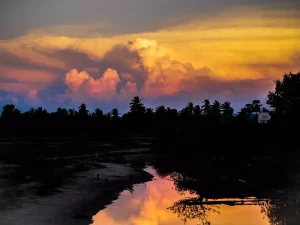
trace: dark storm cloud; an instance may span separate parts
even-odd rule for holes
[[[87,54],[82,53],[71,50],[63,50],[55,52],[56,53],[46,54],[46,55],[62,61],[65,63],[69,70],[75,68],[80,71],[85,70],[94,78],[98,79],[104,72],[107,68],[111,68],[117,70],[120,75],[121,81],[118,85],[118,90],[123,87],[128,80],[123,78],[122,74],[130,74],[132,78],[131,81],[137,84],[137,88],[140,90],[144,83],[146,77],[145,70],[142,63],[142,59],[139,54],[135,51],[129,51],[126,45],[115,45],[99,60],[91,60]],[[90,72],[88,68],[96,68],[99,69],[95,72]]]
[[[117,70],[120,74],[124,73],[129,74],[132,76],[132,81],[137,84],[137,87],[139,91],[142,87],[146,78],[145,69],[142,63],[142,59],[138,53],[138,52],[131,51],[126,47],[128,46],[120,45],[115,45],[110,51],[106,53],[98,64],[99,68],[104,72],[103,70],[106,70],[106,68],[112,68]],[[121,82],[119,85],[118,89],[119,89],[124,86],[127,80],[128,79],[122,79],[122,75],[121,77]]]
[[[86,68],[96,67],[97,65],[97,63],[93,60],[90,59],[87,55],[87,54],[71,50],[72,49],[67,49],[65,50],[59,50],[54,53],[48,54],[46,53],[45,55],[49,56],[63,62],[68,68],[69,69],[76,68],[79,70],[83,70]]]
[[[98,32],[111,35],[116,34],[150,31],[166,27],[167,26],[181,23],[192,19],[196,17],[213,17],[218,15],[222,11],[236,7],[252,7],[282,9],[291,9],[295,10],[300,9],[300,1],[296,0],[285,0],[287,1],[275,0],[271,1],[267,0],[207,0],[203,1],[195,0],[175,0],[171,1],[167,0],[153,0],[149,1],[133,0],[52,0],[2,0],[0,3],[0,39],[6,39],[22,35],[32,30],[47,27],[70,24],[75,25],[84,24],[89,25],[93,23],[108,24],[109,26],[99,28]]]

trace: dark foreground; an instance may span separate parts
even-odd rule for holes
[[[174,135],[163,131],[154,139],[147,137],[124,137],[107,140],[98,141],[59,139],[27,141],[13,140],[2,140],[1,147],[2,158],[0,180],[0,212],[1,224],[5,225],[20,224],[46,225],[51,224],[90,224],[93,215],[117,198],[122,191],[126,189],[131,192],[134,184],[147,182],[152,179],[151,175],[143,170],[147,164],[152,166],[161,177],[168,176],[174,183],[174,187],[179,193],[186,192],[193,194],[193,198],[187,200],[181,199],[169,205],[171,211],[186,219],[192,216],[201,216],[201,209],[206,208],[211,205],[224,204],[230,206],[248,204],[249,197],[255,197],[255,202],[251,200],[251,204],[261,204],[262,200],[268,200],[268,204],[262,207],[270,214],[277,210],[281,210],[289,203],[292,211],[298,208],[299,166],[299,152],[288,147],[287,151],[279,151],[283,146],[270,145],[268,149],[266,142],[252,151],[248,150],[254,146],[253,142],[245,147],[234,142],[230,145],[220,141],[207,143],[211,134],[207,132],[206,142],[197,138],[191,133]],[[231,140],[228,133],[218,140]],[[286,217],[284,210],[282,218],[277,218],[279,222]],[[288,216],[291,221],[299,221],[297,215],[293,220]],[[239,135],[246,140],[245,135]],[[282,224],[294,224],[291,222]]]
[[[7,154],[2,159],[6,160],[0,164],[1,169],[0,180],[0,211],[1,225],[24,224],[34,224],[38,225],[45,224],[90,224],[92,216],[102,209],[113,200],[118,198],[119,193],[125,189],[131,190],[133,184],[146,182],[152,179],[151,175],[143,171],[144,165],[136,162],[146,162],[145,158],[151,157],[146,148],[148,144],[147,140],[137,138],[133,139],[129,138],[121,147],[117,143],[105,141],[106,143],[98,142],[86,143],[90,148],[87,154],[43,155],[39,157],[15,157],[11,154]],[[62,141],[56,140],[57,143],[55,147],[53,140],[48,142],[60,151]],[[11,146],[26,146],[26,143],[14,142],[16,143],[7,143]],[[37,142],[27,144],[31,146]],[[14,148],[16,152],[20,150]],[[31,150],[35,149],[27,147]],[[139,160],[142,156],[143,160]]]

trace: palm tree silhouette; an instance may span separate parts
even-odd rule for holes
[[[142,104],[142,100],[139,96],[135,96],[135,98],[134,96],[130,103],[130,109],[131,113],[136,114],[141,112],[144,107],[143,102]]]
[[[201,107],[199,105],[195,105],[197,106],[194,106],[193,110],[193,114],[198,117],[201,116],[202,112]]]
[[[233,116],[234,110],[231,106],[231,103],[229,101],[225,101],[221,106],[221,111],[223,116],[225,117],[229,117]]]
[[[212,107],[210,103],[210,100],[209,99],[205,99],[203,102],[203,104],[201,108],[203,109],[203,112],[205,116],[209,116],[211,112],[211,107]]]
[[[211,111],[213,115],[214,116],[219,117],[221,114],[221,103],[219,101],[215,100],[212,105],[211,107]]]

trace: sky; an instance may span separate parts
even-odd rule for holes
[[[83,102],[90,108],[98,107],[106,111],[116,107],[123,111],[128,110],[129,101],[134,96],[139,95],[147,106],[154,107],[162,104],[172,107],[181,108],[191,101],[198,105],[205,99],[225,101],[230,100],[236,110],[255,99],[266,101],[268,92],[274,89],[274,80],[279,79],[287,72],[300,72],[300,1],[296,0],[184,0],[154,0],[148,1],[134,0],[0,0],[0,106],[6,104],[16,104],[22,111],[32,107],[41,106],[51,111],[59,107],[76,108]]]

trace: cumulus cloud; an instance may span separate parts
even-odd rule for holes
[[[259,11],[242,15],[229,17],[225,14],[214,19],[198,20],[182,25],[159,30],[155,32],[119,35],[110,38],[103,36],[88,38],[84,36],[75,38],[68,36],[58,36],[42,33],[33,33],[15,39],[0,41],[0,89],[7,94],[17,94],[22,93],[27,96],[27,101],[53,102],[58,101],[62,104],[73,102],[100,103],[104,102],[114,104],[127,101],[135,95],[140,95],[147,101],[154,101],[162,103],[185,101],[189,99],[201,101],[205,98],[236,100],[243,98],[262,98],[273,86],[273,80],[281,77],[284,73],[289,71],[298,72],[300,49],[298,43],[300,39],[299,25],[300,21],[298,16],[291,12],[280,12]]]
[[[80,72],[76,69],[73,69],[66,74],[65,78],[65,82],[68,87],[67,93],[73,100],[78,101],[85,99],[85,100],[92,99],[90,98],[105,101],[109,101],[113,99],[120,98],[132,97],[133,95],[137,93],[136,84],[132,82],[128,81],[124,87],[118,92],[117,87],[121,80],[119,75],[117,71],[113,69],[108,68],[101,77],[97,78],[92,77],[85,71]]]
[[[139,55],[139,68],[143,68],[142,73],[138,73],[134,76],[129,73],[119,73],[114,69],[107,69],[102,76],[97,78],[91,76],[85,71],[71,70],[66,75],[65,81],[72,93],[71,99],[77,100],[82,100],[84,95],[87,100],[92,98],[103,100],[128,100],[136,95],[144,96],[149,100],[156,99],[157,102],[166,103],[170,103],[175,106],[172,102],[184,102],[192,101],[200,102],[205,98],[236,101],[240,98],[246,98],[249,96],[256,98],[262,98],[273,86],[273,81],[267,78],[255,79],[227,80],[220,80],[210,68],[206,67],[197,69],[190,63],[183,63],[173,59],[154,41],[143,39],[138,39],[119,49],[126,49],[127,55],[130,59],[130,54]],[[130,70],[130,62],[128,66],[120,67],[121,71],[125,69]],[[142,87],[140,90],[136,87],[138,82]],[[122,83],[122,79],[124,83],[119,89],[118,86]],[[139,75],[144,79],[135,77]],[[118,65],[117,60],[115,65]]]
[[[77,69],[73,69],[67,73],[66,76],[66,82],[67,86],[71,89],[72,92],[78,92],[78,91],[80,87],[84,82],[86,80],[90,79],[90,78],[89,74],[85,71],[80,72],[79,73]]]

